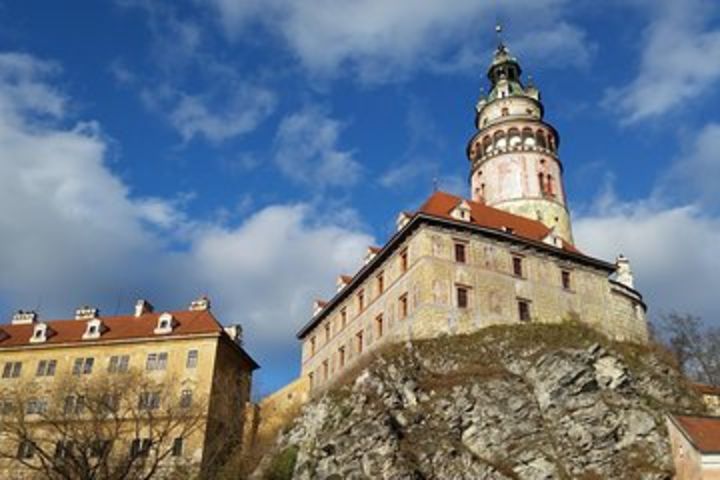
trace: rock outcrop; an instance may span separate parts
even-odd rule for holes
[[[588,479],[671,479],[673,469],[663,415],[668,411],[702,411],[702,405],[681,376],[662,356],[644,347],[614,343],[585,328],[573,325],[492,328],[470,336],[450,337],[399,346],[383,353],[344,385],[331,390],[307,404],[300,416],[278,438],[276,450],[269,454],[254,476],[266,479],[273,455],[293,450],[292,479]]]

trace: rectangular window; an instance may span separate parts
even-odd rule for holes
[[[94,357],[82,357],[80,358],[76,358],[73,365],[72,374],[75,375],[82,375],[91,374],[94,362]]]
[[[375,318],[375,327],[376,335],[377,339],[382,337],[384,332],[383,329],[383,315],[381,314]]]
[[[454,248],[455,257],[455,261],[459,263],[467,263],[466,252],[466,245],[463,243],[455,243]]]
[[[48,404],[47,405],[47,400],[43,399],[28,399],[26,410],[27,414],[42,414],[46,412]]]
[[[120,402],[120,396],[117,394],[105,394],[102,398],[102,406],[106,412],[114,413],[118,411]]]
[[[531,321],[530,302],[526,300],[518,300],[518,304],[519,318],[521,322],[527,322]]]
[[[110,447],[110,441],[106,440],[96,440],[92,442],[90,450],[90,457],[99,458],[105,457],[109,451]]]
[[[139,398],[138,407],[142,410],[157,410],[160,406],[160,392],[141,392]]]
[[[467,309],[469,304],[468,295],[468,288],[463,286],[456,286],[456,297],[457,307],[463,309]]]
[[[403,294],[403,295],[399,297],[399,318],[402,319],[406,318],[408,314],[408,299],[407,294]]]
[[[129,355],[122,355],[120,356],[111,356],[108,367],[108,373],[124,373],[128,371],[129,363]]]
[[[137,438],[132,441],[131,445],[130,454],[132,458],[143,457],[148,456],[151,445],[151,440],[147,438]]]
[[[329,364],[328,360],[324,360],[322,363],[322,367],[323,381],[327,381],[329,377]]]
[[[522,259],[523,258],[514,256],[512,260],[513,266],[513,272],[515,276],[519,277],[523,277],[523,268]]]
[[[344,367],[345,363],[345,347],[340,347],[338,351],[339,365],[340,368]]]
[[[56,364],[57,364],[56,360],[42,360],[38,362],[37,372],[36,370],[36,376],[40,377],[47,376],[54,376],[56,369]]]
[[[73,442],[68,440],[61,440],[56,442],[56,445],[54,455],[55,459],[62,459],[67,457],[72,454]]]
[[[343,307],[340,312],[341,318],[341,328],[345,328],[347,324],[347,309],[344,307]]]
[[[364,290],[360,290],[357,295],[358,307],[358,311],[361,312],[364,310],[365,304],[365,299]]]
[[[399,255],[400,263],[400,269],[402,273],[406,272],[408,268],[408,255],[407,248],[403,250],[402,250]]]
[[[191,406],[192,402],[192,390],[188,389],[184,389],[181,393],[180,400],[180,407],[183,408],[188,408]]]
[[[312,390],[314,386],[314,372],[313,374],[312,372],[308,374],[308,377],[309,389]]]
[[[65,415],[80,414],[84,411],[85,405],[85,396],[77,396],[71,395],[66,397],[65,397],[63,410]]]
[[[325,341],[325,343],[328,343],[331,337],[331,326],[328,322],[324,327]]]
[[[569,271],[564,270],[561,272],[562,288],[566,290],[571,290],[572,287],[571,282],[571,275]]]
[[[376,277],[378,293],[378,295],[381,295],[384,291],[384,272],[380,272]]]
[[[356,334],[356,350],[358,354],[362,353],[363,349],[363,332],[361,331]]]
[[[189,369],[193,369],[197,367],[199,353],[197,349],[193,349],[188,351],[188,353],[186,363],[186,368]]]
[[[310,356],[314,356],[316,353],[316,336],[315,338],[314,336],[310,338]]]
[[[20,376],[22,367],[22,362],[6,362],[3,369],[2,378],[17,378]]]
[[[179,437],[173,440],[172,451],[172,456],[177,457],[181,456],[183,451],[183,438]]]
[[[146,370],[150,371],[161,370],[165,370],[167,366],[168,352],[161,352],[159,353],[152,353],[148,354],[146,364]]]

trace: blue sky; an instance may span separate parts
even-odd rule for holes
[[[298,374],[298,352],[293,333],[309,318],[312,300],[331,295],[336,275],[356,270],[366,246],[386,240],[398,211],[415,208],[431,191],[434,177],[443,189],[467,195],[465,145],[473,131],[473,111],[495,43],[493,25],[503,18],[507,43],[541,90],[548,120],[558,129],[577,243],[582,250],[611,260],[621,251],[630,257],[653,316],[673,310],[692,312],[717,323],[720,307],[714,297],[719,285],[720,200],[720,4],[701,0],[621,1],[511,0],[501,2],[410,0],[248,0],[168,1],[119,0],[98,2],[0,2],[0,308],[6,318],[17,308],[38,308],[44,318],[67,318],[78,304],[97,304],[105,314],[130,311],[136,298],[147,297],[160,309],[181,309],[198,294],[210,294],[220,320],[245,325],[247,348],[262,364],[258,389],[269,392]]]

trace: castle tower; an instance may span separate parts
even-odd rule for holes
[[[562,178],[563,168],[558,155],[559,136],[556,130],[543,120],[544,109],[540,99],[540,92],[530,81],[524,86],[521,77],[522,71],[517,59],[511,55],[504,43],[500,40],[487,74],[491,84],[491,91],[480,98],[476,107],[476,121],[477,133],[470,139],[467,149],[468,158],[471,163],[471,195],[473,200],[522,216],[540,221],[554,230],[559,237],[572,244],[573,240],[570,220]]]

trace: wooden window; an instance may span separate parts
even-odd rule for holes
[[[129,355],[122,355],[120,356],[111,356],[108,367],[108,373],[123,373],[128,371],[129,363]]]
[[[94,357],[88,357],[86,358],[76,358],[73,365],[72,374],[75,375],[80,375],[91,374],[94,362]]]
[[[358,314],[364,310],[365,306],[365,295],[364,290],[360,290],[357,295],[358,310]]]
[[[467,262],[466,253],[466,245],[463,243],[458,243],[460,242],[454,244],[455,261],[459,263],[465,263]]]
[[[3,369],[2,378],[17,378],[20,376],[22,368],[22,362],[6,362]]]
[[[561,271],[562,288],[566,290],[571,290],[572,286],[571,281],[571,274],[568,270],[566,270]]]
[[[172,449],[172,453],[170,454],[174,457],[177,457],[182,456],[183,448],[183,439],[182,437],[178,437],[173,440]]]
[[[407,294],[403,294],[403,295],[399,297],[399,313],[400,319],[403,319],[407,317],[408,313],[408,299]]]
[[[180,400],[180,407],[185,409],[190,407],[192,403],[192,390],[188,389],[184,389],[181,393]]]
[[[341,368],[344,367],[345,363],[345,347],[340,347],[338,350],[339,367]]]
[[[139,397],[138,406],[139,410],[157,410],[160,406],[160,392],[155,391],[151,392],[145,391],[140,393]]]
[[[530,301],[519,299],[518,302],[519,319],[523,322],[527,322],[531,321]]]
[[[401,251],[399,256],[400,260],[400,268],[402,273],[406,272],[408,268],[408,255],[407,248],[406,248]]]
[[[168,352],[161,352],[159,353],[152,353],[148,354],[146,362],[146,370],[149,371],[165,370],[167,368]]]
[[[382,337],[384,332],[383,329],[383,315],[381,314],[375,318],[375,325],[376,335],[377,339]]]
[[[523,261],[521,257],[514,256],[512,260],[513,266],[513,272],[515,276],[519,277],[523,277]]]
[[[380,272],[376,277],[377,281],[378,295],[382,294],[384,291],[384,272]]]
[[[457,307],[463,309],[468,308],[469,304],[469,295],[468,297],[469,289],[464,286],[456,286],[456,297]]]
[[[340,312],[341,320],[341,328],[343,329],[346,327],[347,323],[347,309],[344,307],[343,307]]]
[[[38,362],[37,372],[36,370],[36,376],[40,377],[45,376],[54,376],[55,374],[57,362],[56,360],[42,360]]]
[[[363,331],[361,331],[356,334],[356,350],[358,354],[363,352]]]

